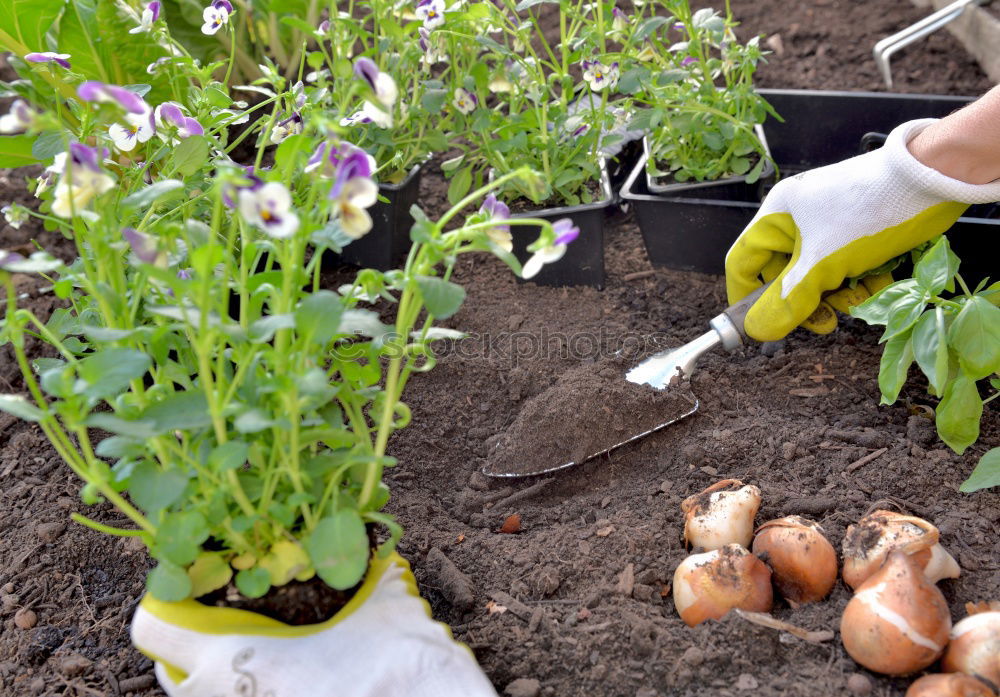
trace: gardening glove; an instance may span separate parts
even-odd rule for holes
[[[258,614],[231,608],[209,607],[192,600],[166,604],[146,594],[135,613],[131,629],[133,644],[154,661],[159,683],[170,697],[412,697],[497,697],[469,649],[452,638],[448,627],[431,619],[428,603],[420,598],[407,562],[394,553],[386,559],[375,559],[355,596],[331,620],[315,625],[293,627]]]
[[[845,279],[858,277],[947,230],[970,204],[1000,201],[1000,180],[978,186],[950,178],[916,160],[907,149],[907,143],[936,119],[923,119],[903,123],[892,131],[880,149],[831,165],[811,170],[779,182],[765,199],[760,210],[729,251],[725,262],[729,304],[737,302],[768,280],[778,279],[750,309],[744,325],[748,334],[761,342],[780,339],[809,318],[812,329],[827,332],[836,327],[836,316],[829,304],[821,304],[824,293],[840,288]],[[844,308],[866,298],[866,289],[860,286],[851,291],[858,297],[851,299],[837,293]]]

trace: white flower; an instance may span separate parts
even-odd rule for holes
[[[139,25],[128,32],[134,34],[148,32],[159,17],[161,9],[161,2],[158,0],[154,0],[145,7],[141,16]]]
[[[153,112],[141,115],[129,113],[125,115],[127,126],[118,123],[112,124],[109,128],[109,134],[116,148],[124,152],[128,152],[134,149],[137,143],[145,143],[156,133],[153,121]]]
[[[7,134],[20,133],[26,131],[30,128],[37,114],[27,103],[20,99],[16,99],[12,104],[8,113],[0,117],[0,133]]]
[[[61,173],[61,178],[54,191],[52,211],[57,216],[69,218],[75,215],[83,216],[91,212],[83,210],[93,197],[104,193],[115,186],[115,181],[101,170],[101,160],[108,154],[104,148],[94,148],[78,143],[73,143],[61,158],[57,156],[52,166],[46,172]]]
[[[25,207],[16,203],[14,203],[1,207],[0,211],[9,225],[15,229],[19,229],[24,222],[28,219],[29,212]]]
[[[565,218],[552,223],[555,237],[552,243],[537,250],[533,254],[523,266],[521,275],[523,279],[530,279],[537,275],[546,264],[553,263],[561,259],[566,251],[568,244],[579,236],[580,230],[573,223],[571,219]]]
[[[350,179],[345,182],[334,204],[337,211],[340,224],[345,234],[352,239],[359,239],[372,229],[372,220],[366,209],[375,204],[378,197],[378,187],[370,178],[358,176]]]
[[[365,101],[362,109],[349,116],[342,118],[340,122],[340,126],[350,127],[358,124],[373,123],[381,128],[391,128],[393,124],[393,118],[391,113],[384,111],[377,105],[369,101]]]
[[[428,29],[433,29],[442,25],[445,21],[445,4],[444,0],[420,0],[416,8],[416,16],[423,21],[423,26]]]
[[[474,94],[460,87],[455,90],[454,95],[453,104],[460,113],[467,115],[473,112],[476,108],[478,104],[478,98]]]
[[[268,182],[255,189],[242,189],[239,193],[239,211],[246,222],[262,230],[269,236],[280,239],[289,237],[295,233],[299,226],[298,216],[291,209],[292,202],[290,192],[279,182]]]
[[[619,78],[619,64],[616,62],[608,66],[596,61],[585,61],[581,62],[584,70],[583,75],[584,80],[587,81],[593,91],[600,91],[608,87],[613,87],[617,82]]]
[[[208,35],[212,35],[218,32],[221,27],[228,23],[230,13],[222,6],[213,5],[203,9],[203,15],[204,23],[201,29],[202,33]]]
[[[290,136],[299,134],[303,132],[303,121],[298,112],[294,112],[292,116],[277,123],[272,130],[269,140],[273,144],[278,144],[282,142]]]

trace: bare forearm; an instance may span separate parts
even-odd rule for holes
[[[1000,179],[1000,85],[975,102],[928,127],[909,142],[908,148],[917,160],[948,176],[970,184],[985,184]]]

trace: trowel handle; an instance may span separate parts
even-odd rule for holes
[[[739,333],[744,342],[749,339],[744,326],[746,317],[750,309],[754,304],[774,282],[772,280],[765,284],[722,312],[733,324]]]

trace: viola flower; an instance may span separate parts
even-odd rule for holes
[[[28,62],[35,63],[49,63],[53,62],[67,69],[71,69],[71,64],[69,60],[70,54],[51,52],[48,51],[44,52],[35,52],[27,53],[24,57]]]
[[[681,66],[687,66],[698,62],[698,59],[692,56],[686,56],[681,62]]]
[[[269,139],[271,143],[278,144],[282,142],[290,136],[299,134],[303,132],[303,120],[298,112],[293,112],[291,116],[279,122],[274,126]]]
[[[149,32],[153,24],[159,19],[161,11],[161,2],[158,0],[152,0],[144,9],[141,17],[139,26],[129,30],[129,34],[135,34]]]
[[[167,254],[158,250],[156,240],[152,237],[136,230],[130,227],[125,227],[122,232],[122,236],[129,245],[136,258],[141,262],[149,264],[155,264],[159,266],[166,266],[167,260]]]
[[[641,50],[636,55],[636,59],[642,62],[649,62],[655,60],[656,54],[651,44],[647,41]]]
[[[57,216],[69,218],[76,214],[80,214],[93,197],[104,193],[114,187],[114,180],[101,169],[101,160],[107,156],[107,150],[94,148],[75,142],[58,162],[63,167],[60,182],[55,186],[52,212]]]
[[[203,15],[204,23],[201,29],[202,33],[208,35],[213,35],[217,33],[221,27],[227,24],[230,17],[234,12],[231,3],[226,0],[216,0],[209,6],[203,9]]]
[[[291,210],[292,200],[289,191],[280,182],[267,182],[255,189],[245,188],[239,191],[239,211],[246,222],[262,230],[269,236],[280,239],[288,238],[295,233],[299,226],[298,214]]]
[[[625,31],[629,25],[629,19],[625,13],[616,6],[612,11],[613,18],[612,23],[612,28],[614,32],[621,33]]]
[[[331,28],[331,24],[329,20],[322,20],[318,26],[318,32],[324,35],[329,34]]]
[[[12,252],[0,248],[0,271],[6,271],[10,270],[10,267],[19,262],[24,261],[25,258],[20,253]]]
[[[366,81],[372,90],[377,100],[386,107],[391,108],[395,103],[398,97],[398,88],[393,78],[387,73],[381,72],[377,66],[370,58],[360,57],[354,62],[354,72],[356,76]]]
[[[488,216],[488,220],[495,221],[501,221],[510,219],[510,212],[508,206],[491,193],[485,199],[479,211]],[[512,237],[509,225],[497,225],[487,229],[486,233],[489,239],[502,249],[511,253],[513,249]]]
[[[361,110],[341,119],[340,125],[347,127],[362,124],[373,123],[381,128],[391,128],[393,124],[392,114],[383,110],[377,105],[369,101],[365,101]]]
[[[146,72],[151,75],[157,74],[162,66],[172,62],[172,57],[168,56],[164,56],[147,65]]]
[[[28,209],[21,205],[16,203],[11,203],[0,208],[0,213],[2,213],[7,223],[15,229],[19,229],[24,222],[28,220],[29,214]]]
[[[335,178],[341,171],[341,164],[350,156],[360,153],[367,161],[367,172],[365,176],[369,176],[375,170],[375,161],[370,155],[356,145],[346,141],[335,140],[322,142],[314,151],[303,170],[308,173],[316,172],[320,176],[326,178]],[[363,171],[362,163],[356,162],[350,166],[357,171]]]
[[[300,109],[306,104],[307,100],[304,84],[302,81],[297,81],[292,87],[290,91],[291,92],[292,100],[296,108]]]
[[[440,49],[439,43],[432,38],[430,30],[423,26],[418,28],[418,44],[421,50],[424,54],[420,61],[425,68],[429,68],[435,64],[441,62],[448,62],[448,55]]]
[[[221,197],[224,204],[231,209],[237,207],[237,200],[241,191],[245,190],[256,191],[261,188],[264,184],[263,180],[255,174],[254,167],[251,165],[243,168],[237,173],[230,174],[224,177],[221,189]]]
[[[173,102],[166,102],[156,107],[154,111],[154,117],[156,126],[159,131],[175,129],[174,134],[181,140],[191,136],[204,134],[204,128],[195,118],[185,116],[180,105]]]
[[[144,115],[126,114],[125,119],[128,125],[123,125],[119,123],[112,124],[109,128],[109,134],[116,148],[123,152],[131,152],[138,143],[144,143],[151,139],[155,133],[155,129],[152,112]]]
[[[478,105],[478,99],[476,95],[460,87],[455,90],[454,95],[453,104],[460,113],[467,115],[473,112]]]
[[[579,228],[574,225],[571,219],[565,218],[553,223],[555,238],[552,243],[534,252],[522,268],[522,279],[528,279],[532,278],[539,273],[544,265],[557,261],[563,257],[569,243],[576,239],[580,233]]]
[[[582,65],[584,79],[593,91],[600,91],[608,87],[612,87],[617,83],[619,76],[619,65],[617,61],[609,66],[607,66],[597,61],[591,61],[583,60]]]
[[[445,4],[444,0],[419,0],[415,11],[417,18],[423,21],[423,26],[430,30],[442,25],[445,21]]]
[[[95,81],[85,81],[78,86],[77,91],[79,97],[85,101],[101,103],[116,103],[131,114],[142,115],[147,115],[151,110],[144,100],[137,94],[122,87]]]
[[[0,117],[0,133],[7,134],[20,133],[26,131],[30,128],[38,114],[24,100],[18,99],[11,104],[10,111],[6,114]]]
[[[368,153],[348,143],[349,148],[344,151],[337,166],[329,196],[332,201],[341,227],[345,234],[352,239],[360,239],[372,228],[372,220],[366,209],[375,204],[378,197],[378,187],[371,178],[374,167],[374,161]]]

